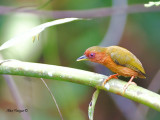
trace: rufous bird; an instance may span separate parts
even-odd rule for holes
[[[131,77],[131,78],[128,83],[124,86],[124,93],[128,86],[134,83],[134,84],[136,83],[132,82],[134,78],[138,77],[141,78],[145,79],[146,77],[145,71],[143,67],[141,62],[140,61],[136,56],[126,49],[118,46],[112,46],[106,47],[95,46],[88,48],[84,53],[84,55],[78,58],[77,61],[87,60],[92,62],[99,63],[105,66],[113,72],[117,74],[110,75],[103,83],[103,87],[104,86],[106,82],[113,78],[117,79],[117,76],[120,76]]]

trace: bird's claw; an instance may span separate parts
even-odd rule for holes
[[[105,80],[102,84],[103,87],[106,83],[107,82],[111,79],[114,79],[112,78],[117,79],[119,78],[117,78],[118,74],[113,74],[115,75],[111,75],[106,79]]]
[[[128,82],[128,83],[124,85],[123,90],[123,94],[124,94],[126,90],[129,86],[130,85],[136,85],[136,86],[138,85],[134,82]]]

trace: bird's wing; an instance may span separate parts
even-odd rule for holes
[[[120,47],[114,46],[116,47],[109,48],[108,51],[112,59],[116,64],[127,67],[138,72],[143,74],[144,76],[145,74],[144,68],[143,68],[141,63],[135,55],[134,55],[126,49]]]

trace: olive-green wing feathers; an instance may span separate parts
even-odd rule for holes
[[[119,65],[127,67],[140,73],[144,75],[145,75],[145,72],[140,61],[137,59],[139,58],[135,58],[137,57],[131,53],[131,52],[124,48],[117,46],[112,46],[107,48],[107,53],[110,54],[111,57],[114,62]]]

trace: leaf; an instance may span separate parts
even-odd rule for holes
[[[160,1],[156,2],[154,2],[150,1],[148,4],[144,4],[145,7],[150,7],[156,5],[154,6],[159,6],[160,5]]]
[[[93,94],[91,102],[89,104],[88,110],[88,114],[89,120],[93,120],[94,112],[95,105],[99,94],[99,91],[101,90],[97,89]]]
[[[33,38],[39,34],[45,29],[52,26],[65,23],[70,22],[76,20],[80,20],[80,18],[63,18],[65,19],[60,19],[53,21],[45,23],[35,27],[30,30],[26,32],[21,34],[22,35],[18,35],[12,38],[0,46],[0,50],[3,50],[19,43],[25,41],[23,40],[27,40],[29,38],[33,37]]]

